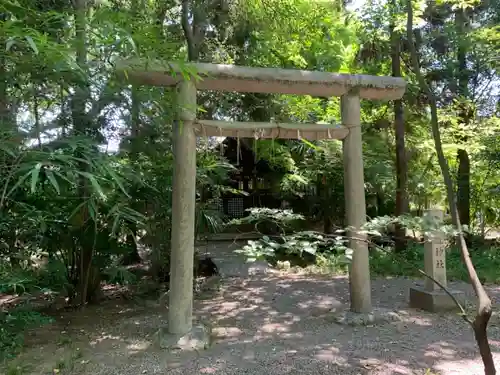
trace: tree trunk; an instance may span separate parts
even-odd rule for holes
[[[467,47],[466,30],[468,22],[466,10],[461,7],[459,7],[455,14],[455,22],[458,34],[457,58],[458,62],[458,75],[457,94],[461,103],[459,113],[459,125],[466,127],[470,121],[470,112],[466,101],[468,97],[468,88],[469,76],[467,66]],[[468,152],[464,147],[457,151],[458,168],[457,175],[457,206],[460,219],[462,225],[470,226],[470,160]],[[467,142],[467,137],[461,137],[460,143],[465,146]]]
[[[79,77],[75,86],[75,91],[72,101],[72,114],[73,128],[76,135],[88,135],[90,123],[85,109],[89,96],[89,89],[87,79],[87,49],[86,42],[87,15],[88,7],[87,0],[74,0],[74,7],[75,31],[75,41],[76,61],[79,67],[85,76]],[[89,228],[85,230],[86,226],[91,227],[88,224],[89,215],[87,203],[81,206],[80,218],[79,245],[78,249],[77,278],[76,302],[82,307],[93,298],[91,294],[97,292],[95,286],[91,285],[93,280],[97,279],[96,272],[93,268],[93,241],[87,241],[88,236],[95,235],[94,230]],[[90,187],[88,181],[85,177],[80,176],[78,186],[78,194],[81,202],[87,202],[90,197]],[[88,163],[82,162],[79,166],[79,170],[90,173]],[[76,153],[81,153],[81,150],[77,150]]]
[[[140,150],[140,119],[141,101],[139,87],[132,83],[131,96],[131,128],[130,151],[130,158],[133,165],[136,164]],[[131,233],[127,235],[127,246],[129,250],[124,259],[123,264],[127,265],[139,263],[141,260],[135,238],[137,238],[137,226],[133,224],[128,227]],[[133,0],[131,8],[133,19],[137,19],[143,2],[139,0]],[[137,200],[135,199],[137,192],[132,192],[133,200],[131,206],[134,210],[137,210]],[[136,48],[140,48],[139,47],[136,42]]]
[[[457,152],[458,167],[457,176],[457,206],[458,212],[462,225],[470,226],[470,160],[469,155],[466,149],[458,149]]]
[[[0,50],[0,128],[3,132],[8,128],[9,112],[8,101],[7,82],[6,53],[5,49],[6,41],[6,37],[3,33],[0,27],[0,45],[2,46],[2,50]],[[7,19],[7,14],[0,14],[0,22],[4,23]]]
[[[405,128],[403,104],[403,100],[394,100],[394,121],[396,144],[396,201],[395,216],[401,216],[407,213],[408,204],[407,193],[407,162],[405,144]],[[395,25],[391,24],[390,29],[392,49],[391,57],[392,61],[392,75],[395,77],[401,77],[401,61],[400,57],[401,51],[401,35],[395,31]],[[396,224],[395,231],[395,252],[403,252],[406,248],[406,230],[401,224]],[[396,0],[392,0],[392,7],[393,17],[395,17],[396,11]]]
[[[188,61],[198,61],[200,51],[200,47],[205,35],[205,31],[203,28],[203,24],[206,20],[201,19],[198,9],[205,5],[200,5],[196,6],[195,1],[186,0],[182,0],[181,7],[181,23],[186,41],[188,53]],[[191,18],[193,22],[189,22]]]
[[[461,228],[461,224],[456,203],[453,182],[447,161],[443,151],[438,120],[437,101],[434,93],[428,84],[420,70],[417,52],[413,40],[413,19],[412,0],[407,0],[407,35],[413,69],[421,88],[425,93],[428,99],[431,111],[431,124],[432,132],[439,164],[441,169],[446,189],[448,201],[453,223],[456,228]],[[474,334],[484,366],[485,375],[496,375],[496,370],[487,335],[487,326],[492,314],[492,306],[491,301],[480,281],[471,259],[462,231],[459,231],[458,238],[462,258],[468,273],[470,281],[477,297],[477,311],[475,319],[472,323]],[[464,315],[464,319],[469,320]]]
[[[326,212],[324,213],[323,224],[323,232],[326,234],[333,234],[335,229],[333,215],[328,212]]]
[[[33,111],[35,119],[35,130],[39,148],[42,148],[42,141],[41,136],[42,130],[40,118],[39,108],[39,104],[38,91],[36,85],[34,85],[33,92]]]

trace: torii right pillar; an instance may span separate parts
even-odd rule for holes
[[[360,233],[360,229],[366,221],[366,212],[362,147],[362,137],[360,117],[360,98],[358,92],[352,91],[341,97],[341,109],[342,125],[349,129],[349,133],[343,141],[344,181],[346,216],[348,229],[349,246],[353,251],[352,259],[349,272],[351,307],[351,311],[358,313],[368,313],[372,311],[371,296],[371,287],[368,246],[365,234]]]

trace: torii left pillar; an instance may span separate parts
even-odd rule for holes
[[[360,98],[357,92],[353,91],[341,97],[341,109],[342,125],[348,128],[349,132],[343,142],[344,183],[346,215],[348,229],[349,245],[353,252],[349,273],[351,305],[351,311],[358,313],[368,313],[372,312],[368,245],[366,239],[366,234],[361,233],[361,229],[366,220],[366,212],[362,144],[362,136],[360,118]]]
[[[174,158],[172,204],[172,231],[170,269],[170,288],[168,318],[168,330],[169,334],[182,335],[188,333],[192,328],[193,290],[193,275],[195,228],[196,148],[196,137],[194,129],[194,124],[196,117],[196,87],[193,80],[183,80],[178,85],[177,103],[179,114],[173,130],[174,134],[173,144]]]

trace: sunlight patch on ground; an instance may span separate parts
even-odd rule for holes
[[[329,346],[331,347],[321,349],[315,356],[318,360],[329,362],[336,362],[338,359],[340,355],[340,351],[337,347],[333,346]]]
[[[240,337],[243,335],[243,331],[239,328],[234,326],[222,327],[224,326],[213,327],[211,334],[212,334],[212,338],[216,340],[217,341],[229,341],[238,342]]]
[[[214,367],[204,367],[200,369],[200,373],[205,374],[214,374],[219,371],[219,369]]]
[[[414,372],[403,365],[395,364],[385,363],[383,367],[392,375],[412,375],[416,374]]]
[[[313,308],[317,309],[332,308],[335,306],[340,306],[341,304],[336,298],[328,296],[323,295],[319,295],[313,299],[310,299],[306,301],[300,302],[296,305],[300,308],[303,309],[309,309]]]
[[[151,342],[143,340],[139,340],[137,341],[132,343],[128,345],[127,346],[128,353],[131,355],[138,354],[138,353],[146,350],[151,346]]]
[[[461,360],[446,360],[438,361],[434,368],[442,373],[442,375],[462,375],[466,373],[469,375],[484,375],[484,370],[482,362],[478,355],[475,359]],[[497,369],[500,368],[500,353],[494,353],[493,355]],[[468,369],[465,372],[464,369]]]
[[[452,360],[458,356],[457,350],[451,347],[449,343],[442,341],[429,345],[424,354],[426,357],[443,359]]]
[[[104,333],[102,333],[102,335],[91,341],[90,341],[89,345],[94,346],[98,344],[108,340],[119,341],[123,341],[123,338],[119,336],[115,336]]]
[[[403,316],[400,315],[404,323],[409,323],[414,324],[420,326],[429,326],[429,327],[433,325],[433,323],[432,319],[424,317],[408,316]]]

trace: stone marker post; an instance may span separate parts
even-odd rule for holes
[[[439,282],[445,287],[447,287],[446,270],[446,239],[443,232],[436,230],[430,233],[425,239],[424,250],[424,268],[425,272]],[[428,221],[438,226],[442,224],[443,220],[443,211],[435,209],[428,211],[426,214]],[[425,290],[430,291],[438,291],[442,289],[439,286],[429,278],[425,278]]]
[[[447,287],[446,265],[446,249],[447,245],[445,235],[441,231],[437,230],[443,221],[443,211],[436,209],[431,209],[426,212],[426,220],[436,229],[431,231],[429,235],[425,236],[424,253],[424,269],[425,273],[437,281],[445,287]],[[413,307],[435,312],[435,311],[448,310],[457,308],[455,303],[446,292],[431,279],[425,278],[424,288],[418,287],[412,287],[410,290],[410,306]],[[449,291],[456,297],[459,302],[463,303],[464,295],[461,291]]]

